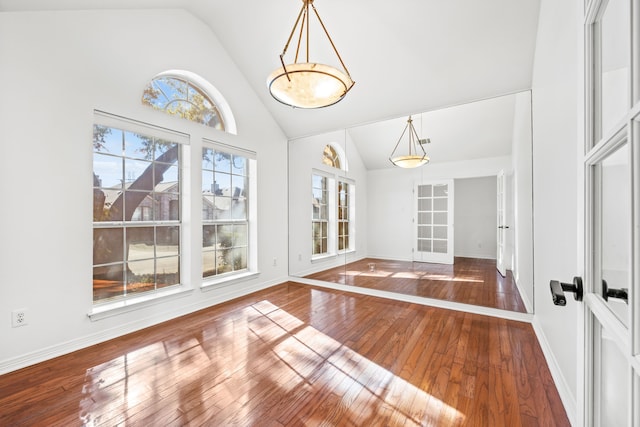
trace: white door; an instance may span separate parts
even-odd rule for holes
[[[415,234],[414,261],[453,264],[454,259],[453,252],[454,240],[453,231],[454,189],[453,180],[444,180],[418,184],[413,192],[416,196]]]
[[[631,29],[631,0],[593,0],[585,10],[585,40],[587,49],[585,71],[587,85],[585,125],[586,134],[585,156],[580,160],[584,166],[585,210],[585,261],[584,336],[584,395],[580,397],[581,415],[586,426],[640,426],[640,315],[639,311],[640,237],[640,113],[639,92],[631,89],[640,81],[638,68],[634,67],[634,76],[630,75],[630,64],[640,59],[631,47],[632,34],[640,29],[640,16],[636,12]]]
[[[508,227],[506,224],[506,179],[504,171],[500,171],[497,177],[497,248],[496,263],[498,272],[504,277],[506,274],[506,232]]]

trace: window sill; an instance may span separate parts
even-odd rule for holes
[[[325,255],[321,255],[315,256],[311,258],[311,263],[327,261],[328,260],[336,258],[338,256],[335,254],[329,254]]]
[[[181,286],[177,286],[170,289],[145,295],[138,297],[94,306],[87,316],[93,321],[99,320],[124,313],[133,311],[160,303],[177,296],[182,296],[191,293],[194,289]]]
[[[234,284],[240,282],[248,280],[252,278],[258,277],[260,273],[255,271],[249,271],[242,273],[236,274],[220,278],[210,279],[203,283],[199,288],[203,291],[207,291]]]

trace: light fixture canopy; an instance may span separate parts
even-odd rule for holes
[[[280,56],[282,66],[273,71],[267,79],[267,85],[272,96],[281,103],[298,108],[313,109],[332,105],[340,101],[355,84],[350,75],[314,5],[312,0],[302,0],[303,4],[290,35]],[[311,62],[309,58],[309,26],[310,14],[309,7],[311,7],[330,43],[342,67],[342,70],[326,64]],[[300,23],[298,38],[294,62],[285,65],[284,56]],[[297,62],[304,33],[306,37],[306,62]]]
[[[389,159],[393,165],[403,168],[415,168],[423,165],[429,162],[430,160],[424,149],[423,144],[430,142],[429,139],[420,139],[414,127],[412,118],[409,116],[407,123],[390,156]],[[408,150],[407,154],[396,154],[401,141],[408,129]]]

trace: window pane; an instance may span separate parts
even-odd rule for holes
[[[203,171],[202,174],[202,192],[205,193],[209,193],[213,194],[215,190],[214,183],[214,173],[211,171]]]
[[[160,226],[156,228],[156,256],[159,257],[174,256],[179,254],[180,250],[180,240],[179,227],[175,226]]]
[[[93,301],[96,302],[106,300],[117,297],[123,296],[125,287],[124,276],[125,269],[124,264],[120,263],[118,264],[103,266],[94,266],[93,271]]]
[[[431,252],[431,240],[419,239],[418,242],[418,251],[423,252]]]
[[[421,211],[431,211],[432,209],[432,199],[419,199],[418,202],[418,210]]]
[[[433,240],[433,252],[436,253],[447,253],[447,240]]]
[[[216,151],[214,158],[214,170],[217,172],[222,172],[227,174],[231,174],[231,154],[224,153]]]
[[[128,270],[126,276],[127,277],[126,290],[126,294],[145,292],[155,290],[155,284],[156,280],[155,273],[155,259],[149,259],[147,260],[128,262],[127,265]]]
[[[128,186],[134,182],[147,170],[151,173],[152,169],[151,168],[152,163],[148,161],[142,160],[125,159],[125,175],[124,173],[125,185]],[[149,174],[149,182],[151,182],[152,174]]]
[[[445,212],[441,212],[443,213],[434,213],[433,216],[433,223],[437,225],[446,225],[448,224],[447,219],[448,214]]]
[[[123,165],[122,158],[113,156],[94,153],[93,158],[94,187],[103,187],[115,189],[118,189],[122,187],[123,179]]]
[[[446,184],[438,184],[433,186],[433,196],[436,197],[440,197],[447,196],[448,194],[448,185]]]
[[[174,193],[154,193],[151,199],[154,207],[154,218],[158,221],[172,221],[179,220],[179,195]]]
[[[203,225],[203,250],[209,250],[215,248],[216,244],[216,225]]]
[[[214,209],[214,219],[223,220],[227,220],[231,218],[231,197],[220,197],[216,196],[214,199],[215,208]]]
[[[176,285],[180,283],[180,272],[179,259],[178,255],[173,257],[167,257],[157,258],[156,263],[156,276],[157,288],[161,288]]]
[[[203,170],[213,170],[214,163],[213,158],[214,160],[214,150],[213,150],[209,148],[203,148],[202,167]]]
[[[234,248],[231,252],[231,260],[234,271],[242,270],[247,268],[247,248]]]
[[[431,197],[432,195],[432,185],[422,185],[418,186],[418,197]]]
[[[93,251],[93,264],[96,265],[123,262],[124,258],[124,233],[122,228],[94,228]]]
[[[233,225],[227,224],[223,225],[217,225],[217,244],[219,248],[231,248],[233,245]]]
[[[212,196],[203,196],[202,199],[202,212],[203,220],[213,220],[215,217],[214,201],[214,197]]]
[[[154,146],[155,151],[154,156],[155,161],[161,163],[166,163],[171,164],[175,163],[176,159],[174,153],[178,151],[178,144],[173,142],[156,139]]]
[[[93,143],[94,151],[114,155],[119,157],[122,156],[123,150],[123,136],[122,131],[105,126],[99,125],[94,125],[93,138]]]
[[[217,195],[223,195],[228,197],[231,196],[231,175],[226,173],[222,173],[216,172],[214,179],[215,179],[214,192]]]
[[[179,174],[179,168],[176,166],[167,166],[166,164],[156,163],[154,167],[154,191],[159,192],[166,191],[179,192],[178,184]]]
[[[234,226],[235,236],[235,246],[247,246],[248,244],[248,229],[247,225],[243,224],[244,225],[236,225]]]
[[[243,175],[241,176],[247,175],[246,168],[247,161],[246,158],[240,156],[234,155],[233,154],[232,161],[232,173],[238,175]]]
[[[149,160],[153,159],[154,152],[153,151],[153,139],[150,137],[145,137],[132,132],[124,132],[124,156],[135,159],[145,159]]]
[[[437,239],[447,239],[447,233],[448,227],[446,226],[434,226],[433,229],[433,237]]]
[[[421,212],[419,213],[418,214],[418,224],[431,224],[432,222],[432,214],[430,213]]]
[[[127,228],[126,235],[127,260],[132,261],[146,259],[151,259],[155,257],[155,244],[154,227],[145,227],[133,228]]]
[[[447,211],[448,207],[448,199],[444,198],[437,198],[433,200],[433,210],[436,211]]]

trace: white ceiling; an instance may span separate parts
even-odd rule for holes
[[[456,112],[448,108],[439,121],[437,114],[422,117],[425,136],[421,134],[419,113],[530,89],[538,16],[539,0],[315,0],[315,5],[356,84],[344,100],[333,106],[315,110],[293,109],[273,100],[266,89],[266,76],[279,65],[279,57],[302,4],[300,0],[0,0],[0,11],[38,10],[184,8],[200,18],[212,29],[264,104],[290,139],[357,126],[349,132],[359,146],[367,168],[388,167],[388,157],[402,130],[409,114],[414,114],[416,127],[421,137],[429,137],[432,141],[428,148],[432,161],[459,160],[459,155],[487,157],[489,151],[503,156],[504,147],[490,145],[510,135],[512,123],[504,103],[497,100],[487,101],[495,111],[491,116],[488,106],[473,109],[473,114],[466,119],[448,120],[454,126],[445,128],[443,116]],[[336,63],[324,57],[326,47],[319,45],[314,49],[314,41],[324,44],[324,38],[312,32],[310,61]],[[481,136],[473,124],[495,131],[497,137]],[[501,129],[497,116],[506,113],[509,129]],[[371,128],[359,127],[363,124],[372,124]]]

